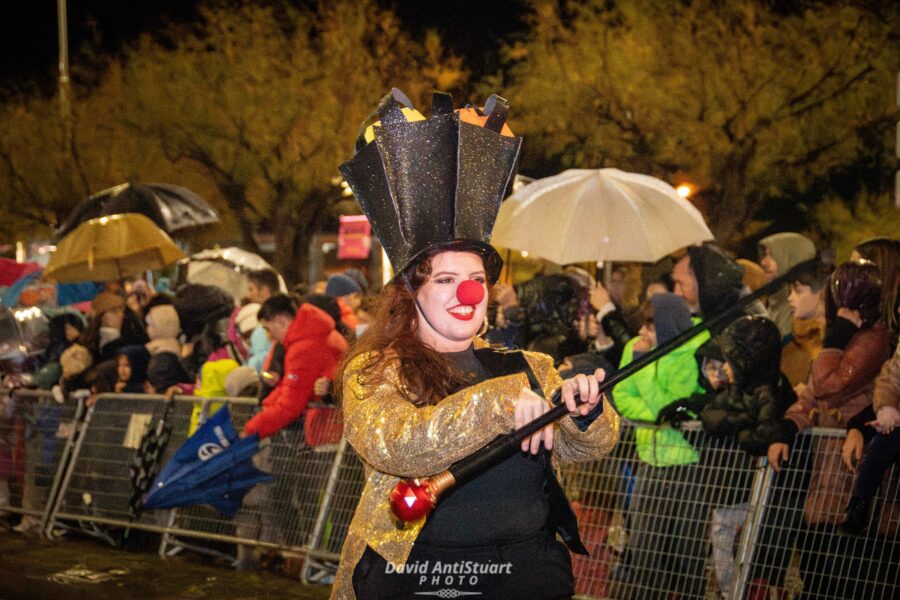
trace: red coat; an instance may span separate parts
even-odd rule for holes
[[[320,377],[333,378],[336,369],[348,347],[346,340],[336,331],[334,320],[322,310],[309,304],[302,304],[289,328],[282,343],[285,348],[285,355],[283,375],[274,389],[262,402],[263,410],[248,421],[244,428],[246,434],[258,433],[261,438],[269,436],[288,426],[301,416],[313,396],[314,382]]]

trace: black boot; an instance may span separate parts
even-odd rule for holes
[[[871,499],[865,499],[855,496],[850,499],[845,512],[845,521],[840,527],[840,532],[846,535],[857,536],[863,533],[867,528],[869,517],[869,512],[871,505]]]

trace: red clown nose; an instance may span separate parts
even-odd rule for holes
[[[483,300],[485,292],[483,284],[474,280],[466,280],[459,285],[456,291],[456,296],[461,305],[477,306]]]

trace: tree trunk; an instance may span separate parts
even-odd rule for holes
[[[280,271],[290,284],[307,280],[309,265],[309,245],[313,235],[321,228],[322,219],[329,205],[329,198],[326,192],[314,189],[298,202],[291,202],[282,196],[273,203],[276,207],[274,217],[275,253],[273,259],[273,266]]]
[[[724,246],[731,246],[741,238],[740,229],[753,214],[756,207],[747,190],[747,173],[750,162],[755,153],[755,143],[746,147],[737,149],[725,158],[718,178],[719,188],[717,199],[710,208],[710,227],[718,243]]]
[[[216,185],[222,193],[228,206],[234,215],[241,234],[242,242],[246,249],[255,253],[259,254],[260,250],[254,235],[254,225],[247,213],[248,200],[247,200],[245,187],[237,184],[231,181],[224,180],[217,178]]]

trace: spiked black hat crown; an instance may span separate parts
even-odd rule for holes
[[[367,144],[364,135],[360,135],[355,156],[340,167],[341,173],[370,221],[396,272],[400,274],[433,250],[452,249],[475,251],[483,256],[488,277],[493,283],[498,278],[502,262],[498,253],[488,244],[500,204],[516,171],[522,140],[503,127],[509,110],[506,101],[496,95],[491,96],[483,109],[465,109],[467,118],[461,120],[460,111],[453,111],[451,95],[437,92],[432,96],[432,118],[408,122],[401,107],[413,108],[400,90],[395,89],[381,100],[377,113],[380,122],[373,127],[373,140]]]

